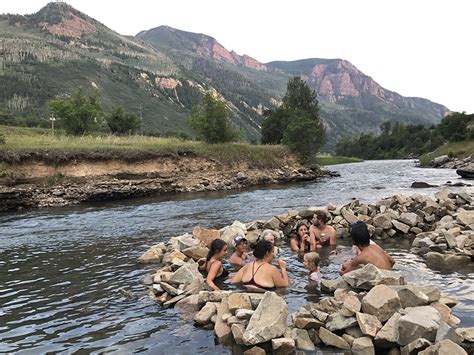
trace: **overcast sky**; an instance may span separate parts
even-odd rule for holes
[[[419,96],[442,104],[454,111],[474,112],[474,31],[472,23],[474,12],[474,0],[297,0],[241,0],[237,1],[213,0],[168,0],[164,1],[140,0],[129,1],[69,0],[69,4],[121,34],[134,35],[140,31],[166,25],[187,31],[207,34],[217,39],[223,46],[240,54],[247,54],[262,62],[311,58],[341,58],[349,61],[384,87],[405,96]],[[34,13],[46,4],[47,0],[0,0],[0,13]]]

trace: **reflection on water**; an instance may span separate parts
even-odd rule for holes
[[[256,219],[265,219],[293,208],[300,209],[308,206],[347,202],[353,197],[372,202],[396,192],[410,193],[419,192],[407,188],[414,181],[424,181],[434,184],[443,184],[449,180],[458,180],[453,170],[415,169],[410,161],[389,161],[338,166],[331,169],[341,171],[342,177],[321,182],[267,189],[255,189],[250,191],[185,195],[170,197],[117,202],[59,209],[40,210],[0,216],[0,352],[23,352],[27,353],[104,351],[166,353],[230,353],[231,350],[214,344],[213,332],[196,328],[190,322],[178,317],[173,309],[161,309],[144,295],[145,287],[137,281],[153,270],[153,266],[138,266],[134,260],[150,245],[167,239],[171,236],[191,231],[195,225],[218,227],[228,224],[237,219],[244,222]],[[444,273],[427,268],[420,258],[409,253],[409,242],[401,243],[384,245],[397,261],[396,268],[403,271],[409,281],[439,286],[446,293],[456,296],[460,301],[453,311],[462,321],[462,326],[474,326],[474,272],[472,268]],[[319,291],[307,287],[307,270],[289,249],[284,249],[281,256],[285,258],[292,285],[283,293],[291,313],[308,301],[317,302],[322,295]],[[347,241],[342,241],[336,256],[322,251],[321,269],[324,277],[335,278],[340,265],[351,253]],[[132,300],[122,297],[119,288],[130,290],[137,298]],[[422,193],[434,193],[433,189]]]

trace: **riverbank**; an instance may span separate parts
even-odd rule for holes
[[[0,147],[0,212],[22,208],[63,206],[95,201],[102,201],[174,193],[229,190],[255,186],[307,181],[332,176],[332,173],[317,166],[303,166],[284,146],[238,144],[222,144],[210,145],[205,143],[175,139],[137,136],[133,137],[70,137],[40,129],[29,129],[14,127],[2,127],[7,142]]]

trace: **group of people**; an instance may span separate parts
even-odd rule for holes
[[[279,268],[272,264],[273,259],[278,253],[278,249],[275,245],[275,236],[270,232],[262,235],[262,240],[258,240],[253,250],[253,258],[247,252],[247,240],[241,235],[236,235],[232,241],[234,251],[229,259],[229,263],[238,270],[231,278],[231,283],[240,283],[250,290],[266,290],[278,287],[288,287],[289,280],[286,268],[286,262],[279,257],[277,261]],[[296,228],[296,237],[291,240],[290,245],[292,250],[303,255],[303,265],[308,271],[308,277],[311,282],[319,283],[321,279],[319,264],[320,258],[316,250],[327,245],[335,247],[337,242],[335,229],[327,224],[327,215],[322,211],[316,211],[312,219],[312,224],[308,227],[303,223],[298,224]],[[341,275],[369,263],[383,269],[391,269],[394,264],[394,259],[379,246],[371,241],[367,226],[363,221],[358,221],[349,227],[355,253],[354,258],[343,263],[339,272]],[[211,244],[206,260],[200,264],[199,268],[206,276],[206,283],[213,290],[220,290],[215,282],[220,279],[224,280],[230,275],[221,263],[227,254],[228,248],[227,243],[217,238]]]

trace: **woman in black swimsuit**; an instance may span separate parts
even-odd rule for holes
[[[287,287],[289,283],[288,276],[286,269],[286,263],[281,258],[277,259],[281,270],[270,264],[274,256],[274,249],[273,244],[267,241],[261,241],[257,243],[253,252],[255,259],[252,263],[246,265],[237,272],[232,279],[232,283],[239,283],[240,282],[248,288],[255,288],[260,290],[265,289],[271,289],[275,287]]]
[[[220,239],[215,239],[211,244],[206,260],[206,262],[199,266],[199,270],[203,272],[207,273],[206,282],[209,287],[213,290],[219,291],[220,290],[214,282],[215,279],[220,278],[225,279],[228,275],[228,271],[223,267],[222,262],[227,253],[227,243]]]

